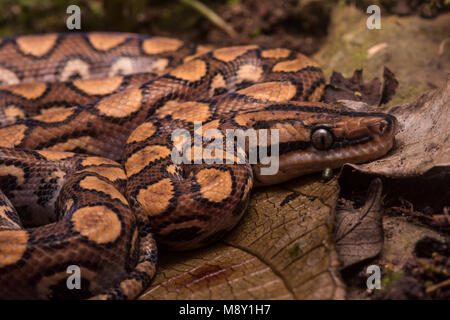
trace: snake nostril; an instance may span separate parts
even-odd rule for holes
[[[367,126],[370,131],[377,135],[383,135],[387,132],[390,125],[389,121],[384,119],[380,119],[380,120],[371,123]]]
[[[380,135],[384,134],[388,126],[387,121],[383,120],[382,122],[381,120],[378,127]]]

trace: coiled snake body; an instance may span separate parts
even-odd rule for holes
[[[157,260],[156,245],[174,250],[183,250],[206,245],[220,238],[237,223],[245,210],[253,184],[273,184],[328,167],[338,167],[347,162],[363,162],[382,156],[393,146],[395,117],[381,113],[357,113],[339,106],[319,103],[325,82],[321,70],[305,56],[284,48],[264,48],[253,45],[210,50],[174,39],[117,33],[88,33],[84,34],[52,34],[3,39],[0,43],[0,226],[0,298],[38,299],[61,298],[81,298],[114,299],[135,298],[149,283],[154,274]],[[224,137],[227,129],[279,131],[279,171],[273,175],[262,175],[263,163],[249,164],[249,160],[218,163],[204,161],[194,164],[174,163],[172,154],[179,146],[171,134],[180,127],[191,133],[192,153],[182,150],[186,154],[195,154],[195,136],[204,136],[207,129],[216,129],[216,136]],[[68,269],[71,265],[80,268],[81,290],[67,288]],[[234,160],[251,149],[247,146],[240,150],[227,151],[209,157]],[[201,146],[207,146],[213,139],[202,139]],[[202,128],[194,127],[201,121]]]

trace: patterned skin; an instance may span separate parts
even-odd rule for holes
[[[174,39],[115,33],[89,33],[85,34],[54,34],[3,39],[0,46],[0,187],[0,298],[38,299],[65,298],[132,299],[148,286],[155,272],[157,260],[157,246],[172,250],[184,250],[204,246],[220,238],[235,226],[245,211],[253,186],[279,183],[301,175],[350,162],[364,162],[383,156],[393,146],[396,121],[394,117],[381,113],[356,113],[337,105],[319,103],[325,83],[323,74],[316,64],[301,54],[282,48],[264,48],[254,45],[211,50]],[[247,156],[252,148],[249,144],[209,157],[224,160],[222,164],[212,163],[184,164],[174,163],[171,151],[180,149],[179,141],[171,139],[175,129],[186,129],[191,147],[197,143],[195,137],[205,137],[208,129],[215,129],[215,136],[200,140],[200,146],[207,148],[213,138],[223,138],[228,130],[254,130],[259,135],[263,131],[279,133],[279,171],[273,175],[263,175],[264,163],[250,164]],[[81,271],[81,290],[68,290],[66,283],[68,277],[67,268],[72,265],[79,266]],[[244,162],[236,163],[243,154]],[[202,129],[194,126],[201,121]]]

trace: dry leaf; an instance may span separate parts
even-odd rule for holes
[[[384,67],[383,76],[384,82],[383,80],[383,85],[381,95],[380,105],[389,102],[394,95],[399,84],[398,80],[395,77],[394,73],[386,67]]]
[[[368,191],[368,195],[365,204],[362,208],[356,209],[350,203],[346,202],[336,210],[336,232],[335,236],[336,246],[343,268],[350,266],[378,255],[383,247],[383,234],[382,221],[381,200],[382,184],[381,179],[377,178],[371,182]]]
[[[351,100],[366,103],[371,106],[378,106],[389,101],[394,94],[398,86],[398,82],[395,77],[394,73],[385,66],[383,76],[384,79],[382,87],[380,82],[377,77],[365,84],[363,80],[362,69],[354,71],[352,78],[345,78],[341,73],[333,71],[329,84],[326,86],[324,96],[324,102],[333,103],[343,100]]]
[[[220,243],[197,251],[180,253],[163,253],[156,277],[147,292],[142,295],[140,299],[342,299],[346,296],[338,271],[339,263],[332,239],[333,210],[337,197],[337,183],[334,179],[326,183],[320,181],[315,177],[306,177],[284,185],[254,190],[248,211],[239,225]]]

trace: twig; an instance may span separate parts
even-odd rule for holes
[[[450,224],[449,208],[448,207],[444,207],[443,209],[443,213],[446,218],[448,223]]]
[[[218,27],[222,29],[224,31],[232,38],[237,38],[238,35],[231,25],[228,24],[219,16],[212,10],[205,5],[199,1],[195,0],[178,0],[182,3],[188,5],[196,10],[203,15],[214,24]]]
[[[450,286],[450,279],[448,279],[444,281],[429,287],[426,289],[426,293],[430,293],[435,291],[444,287]]]

